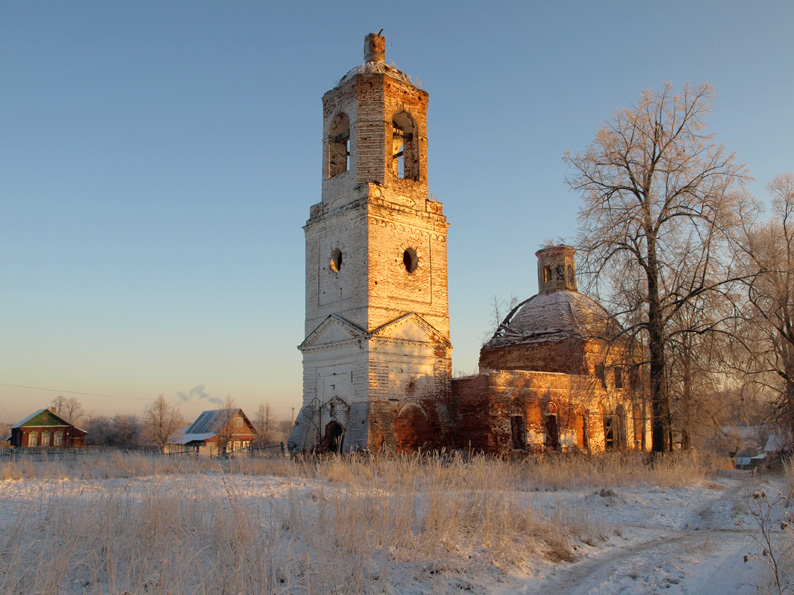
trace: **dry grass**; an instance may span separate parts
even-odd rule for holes
[[[288,593],[391,592],[409,590],[413,580],[443,588],[483,590],[471,577],[512,571],[539,557],[555,562],[572,559],[575,542],[595,543],[603,539],[605,529],[587,518],[585,511],[560,505],[541,512],[533,507],[534,492],[643,483],[673,487],[706,480],[712,463],[696,455],[661,458],[649,466],[642,457],[627,455],[591,457],[539,457],[516,461],[460,456],[332,457],[325,459],[237,459],[225,461],[121,455],[86,457],[63,463],[5,463],[0,469],[0,477],[45,486],[41,493],[16,504],[12,514],[1,515],[0,593]],[[280,477],[289,488],[270,496],[243,491],[241,485],[266,480],[268,476]]]

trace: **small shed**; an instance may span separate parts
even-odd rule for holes
[[[248,448],[258,432],[241,408],[204,411],[192,424],[176,432],[169,440],[169,444],[195,448],[202,455],[214,456],[223,453],[232,453]]]
[[[85,445],[86,431],[78,428],[58,415],[55,411],[48,409],[42,409],[33,413],[13,426],[11,430],[11,446],[19,448],[62,448],[81,447]]]

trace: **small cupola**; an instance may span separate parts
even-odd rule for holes
[[[536,252],[538,271],[538,280],[539,294],[548,294],[560,290],[577,291],[575,271],[575,260],[574,256],[576,251],[573,247],[565,245],[549,245]]]

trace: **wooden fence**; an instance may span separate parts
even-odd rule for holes
[[[179,449],[169,448],[167,452],[163,452],[156,446],[141,446],[110,447],[102,446],[90,446],[75,448],[42,447],[28,448],[0,448],[0,463],[14,461],[70,461],[86,456],[103,456],[113,454],[138,454],[146,456],[158,456],[171,457],[175,456],[188,457],[199,457],[198,449],[191,447],[186,447]],[[284,442],[278,444],[264,445],[252,445],[246,448],[228,454],[232,456],[247,456],[261,458],[281,456],[285,455]]]

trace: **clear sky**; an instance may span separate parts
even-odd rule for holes
[[[449,284],[454,370],[473,372],[494,296],[527,298],[537,291],[535,252],[545,241],[574,238],[579,199],[565,184],[564,152],[582,150],[613,111],[636,103],[642,89],[709,81],[717,90],[710,127],[757,179],[750,189],[762,197],[769,178],[794,168],[794,1],[697,1],[345,2],[57,1],[9,0],[0,3],[0,420],[15,422],[60,394],[79,397],[87,410],[98,414],[137,413],[161,393],[178,403],[188,419],[230,394],[250,415],[266,400],[284,417],[301,404],[301,358],[296,346],[303,340],[304,225],[311,205],[321,200],[321,96],[362,59],[364,35],[384,28],[387,61],[412,76],[429,94],[429,190],[442,202],[449,222]]]

